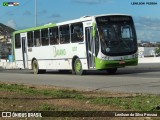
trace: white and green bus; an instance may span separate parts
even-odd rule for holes
[[[24,69],[33,69],[34,74],[42,73],[49,69],[63,71],[72,71],[72,73],[80,75],[89,70],[105,70],[109,73],[112,74],[116,72],[118,68],[129,66],[134,66],[138,64],[137,43],[136,33],[134,23],[130,15],[118,14],[104,14],[106,15],[89,16],[85,16],[78,19],[62,22],[55,24],[50,24],[38,27],[21,30],[17,31],[13,33],[14,54],[17,67]]]

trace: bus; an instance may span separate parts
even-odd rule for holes
[[[80,75],[84,74],[88,70],[106,70],[110,74],[116,73],[117,69],[122,67],[129,66],[134,66],[138,64],[137,41],[136,33],[134,24],[132,16],[124,14],[103,14],[105,15],[88,16],[84,16],[78,19],[52,24],[52,23],[37,27],[16,31],[13,34],[14,54],[15,58],[16,66],[22,69],[33,69],[33,73],[36,74],[43,73],[47,70],[72,71],[73,74]]]

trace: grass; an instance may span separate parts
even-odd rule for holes
[[[45,103],[46,104],[42,104],[39,108],[40,110],[45,111],[55,111],[59,109],[57,108],[52,105]]]
[[[0,83],[0,91],[14,92],[28,96],[28,95],[35,96],[40,96],[54,98],[59,99],[63,99],[63,98],[67,99],[71,99],[84,102],[89,101],[89,103],[101,106],[115,106],[119,108],[120,109],[126,110],[145,111],[160,111],[160,110],[154,108],[159,105],[160,105],[160,96],[158,95],[142,95],[137,94],[136,96],[126,97],[107,97],[95,96],[97,97],[90,96],[86,96],[83,91],[70,90],[58,89],[60,90],[54,89],[39,89],[26,86],[25,85],[11,84]],[[48,103],[43,103],[37,108],[40,110],[50,110],[55,111],[60,109]],[[4,101],[2,98],[1,99]]]
[[[0,90],[3,91],[16,92],[32,95],[42,95],[51,97],[55,98],[53,97],[62,98],[70,98],[83,99],[83,96],[79,94],[79,92],[74,90],[70,91],[71,90],[38,90],[34,88],[27,87],[23,85],[11,84],[0,84]]]
[[[91,103],[105,105],[111,105],[118,106],[124,109],[129,110],[147,111],[156,111],[155,107],[159,105],[160,105],[160,96],[152,95],[138,95],[138,96],[127,98],[99,98],[93,99],[92,98]]]

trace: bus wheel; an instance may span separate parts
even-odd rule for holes
[[[107,72],[110,74],[115,74],[117,70],[117,68],[110,68],[106,70],[108,71]]]
[[[45,70],[39,70],[39,66],[37,60],[34,60],[32,64],[33,68],[33,73],[36,74],[45,73],[47,71]]]
[[[82,64],[79,58],[77,58],[74,63],[74,71],[76,75],[82,75],[83,73]]]

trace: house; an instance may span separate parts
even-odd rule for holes
[[[11,38],[12,32],[16,31],[14,29],[7,26],[1,23],[0,24],[0,58],[3,59],[1,58],[5,59],[9,57],[7,56],[11,54],[11,48],[12,50],[11,46],[12,48],[11,42]]]

